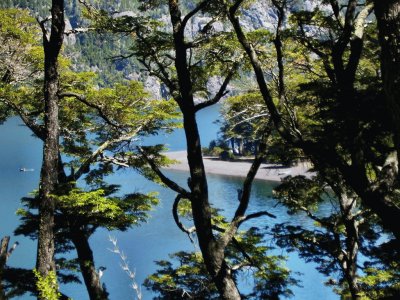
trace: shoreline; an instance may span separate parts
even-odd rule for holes
[[[303,175],[307,177],[313,176],[315,172],[309,172],[311,165],[304,163],[289,167],[282,166],[278,164],[274,164],[262,163],[254,179],[276,182],[281,182],[283,178],[290,175],[292,176]],[[204,166],[207,174],[212,174],[229,176],[245,178],[252,163],[247,159],[232,161],[223,161],[216,157],[204,156]],[[190,171],[187,162],[187,151],[173,151],[162,153],[169,158],[177,161],[178,162],[167,167],[163,167],[162,169],[184,171]]]

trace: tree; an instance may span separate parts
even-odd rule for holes
[[[64,71],[62,77],[62,91],[59,95],[63,100],[60,110],[60,119],[62,142],[62,150],[59,154],[58,178],[59,184],[54,193],[56,208],[56,221],[58,248],[60,252],[69,250],[71,241],[77,251],[80,268],[91,299],[106,299],[107,294],[100,283],[88,240],[98,227],[115,228],[124,230],[143,221],[146,215],[142,212],[150,209],[155,200],[153,195],[132,194],[120,199],[110,196],[118,188],[114,186],[109,186],[104,183],[103,178],[114,171],[113,165],[118,167],[130,165],[146,175],[148,171],[143,166],[143,162],[133,146],[140,136],[155,134],[161,127],[168,132],[176,123],[175,107],[172,102],[151,101],[139,83],[133,81],[128,85],[120,84],[113,88],[97,90],[89,85],[91,74],[82,74],[68,73]],[[26,94],[21,95],[22,102],[17,98],[4,100],[12,109],[19,108],[14,112],[20,114],[26,125],[42,139],[40,122],[42,114],[36,111],[29,113],[32,103],[39,101],[32,92],[30,102],[24,104]],[[24,223],[16,232],[20,234],[26,234],[36,239],[37,218],[33,212],[22,212]],[[148,152],[158,156],[157,165],[164,165],[168,161],[158,154],[163,148],[159,145],[146,148]],[[91,189],[85,192],[78,189],[78,180],[85,178]],[[31,199],[28,205],[29,209],[36,208],[37,201]],[[61,155],[68,157],[68,163],[64,163]],[[25,93],[30,94],[29,90]]]
[[[245,149],[247,153],[254,154],[260,138],[267,124],[265,124],[267,118],[265,118],[265,108],[260,101],[261,99],[257,93],[249,94],[248,94],[231,97],[225,100],[222,105],[222,109],[221,109],[224,120],[221,126],[222,138],[225,140],[230,140],[232,145],[232,149],[235,153],[235,144],[237,144],[237,153],[242,156]]]
[[[237,69],[241,56],[241,52],[236,51],[236,44],[232,39],[232,34],[228,32],[215,32],[214,24],[219,17],[212,19],[197,33],[188,34],[188,26],[194,16],[202,12],[213,11],[215,2],[205,0],[192,5],[186,4],[184,9],[182,4],[175,0],[170,0],[164,8],[168,10],[171,23],[166,25],[148,18],[123,16],[119,18],[115,17],[108,17],[107,12],[98,10],[86,3],[86,8],[92,15],[92,19],[97,21],[97,27],[101,29],[116,32],[132,32],[135,36],[135,45],[133,53],[147,70],[149,74],[158,78],[168,89],[170,95],[178,105],[183,115],[183,127],[185,132],[190,176],[188,180],[189,190],[182,187],[164,175],[152,161],[152,156],[142,151],[149,165],[158,176],[163,183],[178,194],[175,200],[174,209],[178,207],[179,202],[183,199],[189,199],[193,216],[194,227],[191,231],[195,230],[205,265],[222,299],[241,299],[234,278],[234,271],[226,260],[225,251],[242,223],[249,219],[270,214],[262,212],[246,215],[246,211],[249,204],[251,184],[258,169],[263,159],[263,150],[259,151],[260,155],[256,157],[240,192],[238,196],[239,202],[235,215],[224,232],[215,232],[212,225],[211,208],[209,201],[207,182],[201,150],[201,144],[196,119],[196,112],[218,102],[226,93],[227,86]],[[209,95],[206,88],[206,84],[211,74],[226,74],[222,78],[222,83],[215,95]],[[144,7],[147,11],[160,3],[144,2]],[[183,230],[188,233],[180,224],[178,219],[177,224]],[[187,8],[188,12],[183,16],[183,11]],[[196,97],[200,102],[195,101]]]
[[[114,171],[113,165],[118,167],[130,165],[149,177],[148,173],[135,147],[135,143],[143,136],[155,134],[161,129],[168,132],[178,125],[176,121],[177,116],[175,103],[151,100],[140,83],[134,82],[117,84],[114,88],[95,89],[94,84],[95,76],[91,73],[74,73],[68,70],[68,62],[60,57],[61,64],[60,73],[60,85],[57,95],[60,99],[59,120],[61,144],[57,154],[58,158],[57,175],[58,184],[52,195],[55,202],[56,226],[57,230],[58,252],[71,250],[71,241],[77,251],[79,264],[91,299],[104,299],[108,297],[101,284],[94,264],[93,255],[88,240],[98,227],[117,228],[124,230],[135,224],[139,224],[146,217],[145,212],[156,202],[153,195],[132,194],[120,199],[110,196],[118,187],[105,185],[103,178]],[[12,80],[1,85],[1,108],[8,112],[5,117],[14,114],[20,116],[25,125],[41,140],[45,141],[45,128],[42,124],[44,108],[39,87],[43,82],[40,77],[40,63],[34,60],[30,64],[26,60],[26,70],[35,70],[36,77],[21,78],[16,83]],[[27,211],[21,213],[25,223],[16,231],[37,238],[38,219],[35,213]],[[168,161],[158,154],[162,149],[161,145],[147,147],[147,151],[158,157],[157,164],[162,165]],[[92,189],[86,192],[80,191],[78,181],[85,178]],[[37,208],[39,202],[37,197],[26,204],[28,209]],[[27,50],[35,49],[28,44],[35,39],[31,36],[26,45]],[[18,21],[24,22],[20,17]],[[30,51],[25,55],[29,57]],[[67,198],[71,201],[62,200]]]
[[[293,10],[289,21],[285,17],[287,9],[291,9],[288,1],[272,1],[278,18],[275,36],[270,45],[276,49],[277,90],[279,95],[274,94],[267,78],[269,64],[263,61],[265,52],[256,41],[251,40],[251,34],[244,31],[238,17],[244,1],[235,1],[226,5],[226,12],[238,38],[253,68],[263,99],[277,131],[285,142],[293,148],[301,150],[312,162],[321,179],[329,184],[334,191],[341,206],[345,207],[349,197],[361,200],[361,205],[369,209],[379,217],[379,223],[399,240],[399,229],[397,219],[400,213],[398,198],[395,194],[397,189],[397,174],[396,143],[396,135],[395,126],[387,121],[389,115],[384,103],[377,62],[377,50],[372,37],[377,34],[368,25],[368,15],[373,11],[373,6],[370,2],[348,1],[341,7],[337,1],[330,1],[320,8]],[[348,240],[346,253],[356,253],[359,246],[357,241],[359,233],[353,215],[342,216]],[[287,68],[289,62],[298,64],[299,72],[304,78],[295,87]],[[302,59],[291,60],[292,56],[289,52],[293,41],[298,45],[296,49],[304,54]],[[306,252],[315,249],[315,244],[307,240],[308,233],[298,233],[303,243],[310,244],[310,248],[302,248]],[[357,297],[359,287],[348,281],[353,298]],[[313,107],[313,114],[308,114],[304,108],[296,109],[301,104]],[[349,262],[353,260],[354,269],[354,258],[346,258],[346,267],[350,268]],[[394,25],[389,31],[394,38],[396,30]],[[381,53],[381,58],[393,57],[388,54]],[[348,271],[344,270],[345,277],[352,277]],[[337,190],[336,186],[342,186],[344,193]],[[291,90],[299,93],[298,95],[288,94]],[[392,255],[392,259],[398,255],[396,250]],[[292,191],[292,197],[296,198],[296,191]],[[297,209],[309,211],[304,206]],[[341,211],[353,211],[350,207]],[[393,267],[386,264],[387,270]],[[370,113],[372,106],[375,114]],[[295,237],[293,244],[299,241]],[[391,21],[396,24],[395,17]],[[394,108],[391,114],[396,113]]]
[[[324,183],[319,176],[310,179],[300,176],[285,178],[282,184],[275,189],[275,195],[288,209],[289,214],[305,213],[316,225],[306,225],[276,224],[273,231],[279,245],[293,251],[296,248],[301,257],[308,261],[315,261],[318,265],[317,269],[329,277],[339,272],[339,281],[330,280],[330,285],[339,285],[339,294],[344,295],[349,291],[352,299],[362,299],[363,293],[359,280],[358,267],[360,263],[358,259],[359,252],[366,253],[369,245],[374,244],[379,236],[373,225],[370,211],[362,208],[358,203],[358,199],[343,189],[343,185],[338,182],[337,177],[333,176],[330,183]]]
[[[240,295],[246,298],[269,299],[278,299],[282,296],[289,296],[293,294],[288,285],[297,285],[298,281],[292,278],[289,270],[283,266],[284,257],[279,255],[272,255],[267,253],[272,249],[267,246],[262,233],[258,228],[252,227],[245,231],[240,231],[236,234],[231,243],[226,249],[226,259],[236,272],[234,273],[235,279],[241,276],[247,276],[250,272],[253,276],[253,282],[251,282],[253,289],[248,295]],[[208,275],[202,256],[200,252],[189,252],[181,251],[170,255],[172,262],[165,260],[156,262],[160,269],[155,273],[149,276],[146,280],[144,284],[147,288],[159,294],[161,299],[174,299],[178,298],[187,299],[219,299],[219,293],[213,281]],[[217,211],[213,209],[213,223],[216,230],[223,232],[229,224]],[[190,209],[190,205],[187,201],[182,203],[178,209],[180,217],[187,219],[192,217]]]
[[[45,24],[48,19],[39,22],[43,33],[44,65],[44,102],[45,106],[43,160],[40,177],[39,196],[40,200],[39,205],[39,225],[38,238],[37,261],[37,269],[41,277],[46,277],[51,273],[55,273],[54,252],[54,221],[55,201],[52,195],[56,189],[58,181],[59,137],[58,106],[59,81],[58,60],[63,41],[65,24],[64,17],[64,0],[52,0],[51,13],[51,23],[50,34],[46,29]]]
[[[370,3],[358,11],[358,1],[348,1],[343,14],[337,1],[330,1],[326,10],[300,11],[294,15],[296,34],[295,38],[306,47],[310,54],[304,59],[314,62],[316,57],[323,65],[323,78],[328,79],[314,86],[320,88],[326,84],[331,94],[327,97],[327,89],[322,89],[324,97],[332,99],[331,110],[334,122],[343,124],[339,133],[340,139],[334,137],[329,130],[311,136],[302,131],[301,124],[297,124],[291,113],[287,113],[275,104],[264,74],[263,66],[255,49],[244,32],[237,15],[243,1],[236,1],[225,8],[237,36],[253,67],[260,91],[276,128],[282,138],[294,147],[300,149],[311,159],[318,171],[331,168],[338,169],[345,182],[362,200],[363,204],[372,209],[379,217],[384,227],[398,238],[400,230],[398,222],[400,211],[396,198],[392,192],[396,186],[396,169],[391,151],[384,145],[390,136],[386,122],[382,122],[383,127],[379,133],[368,132],[368,135],[362,135],[362,121],[354,117],[365,104],[362,102],[371,98],[359,87],[363,82],[357,73],[360,68],[364,68],[363,60],[367,51],[363,52],[365,39],[365,22],[373,7]],[[282,26],[278,26],[274,44],[277,54],[280,87],[284,88],[285,80],[282,39]],[[375,147],[368,142],[371,138],[371,134],[384,136],[381,148],[389,150],[379,154],[380,160],[371,161],[370,157],[376,157]],[[379,123],[387,114],[381,104],[382,95],[378,86],[374,91],[376,109],[383,112],[371,122]],[[286,1],[273,1],[279,16],[279,25],[285,20]],[[315,34],[307,33],[306,29],[318,28]],[[375,171],[372,178],[369,172],[372,164]],[[342,143],[343,139],[349,142],[346,146]]]

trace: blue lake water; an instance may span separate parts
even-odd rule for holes
[[[174,193],[142,178],[133,171],[124,170],[108,178],[109,182],[121,185],[121,193],[136,191],[159,191],[160,204],[151,213],[151,217],[146,224],[124,232],[110,232],[101,229],[95,233],[90,240],[94,253],[97,266],[103,266],[107,268],[102,279],[110,293],[110,299],[115,300],[135,299],[128,276],[121,270],[119,257],[109,250],[112,246],[108,239],[110,234],[118,239],[118,246],[127,256],[132,270],[136,270],[136,281],[141,284],[145,278],[157,269],[154,260],[168,259],[168,254],[181,250],[195,250],[185,234],[178,230],[172,218],[171,209]],[[0,236],[12,235],[12,242],[18,240],[20,244],[9,260],[9,265],[19,267],[34,268],[36,255],[36,243],[20,236],[13,238],[13,231],[18,224],[18,218],[14,213],[20,206],[20,198],[37,188],[42,154],[41,143],[31,135],[28,129],[22,126],[19,119],[13,118],[0,127],[0,139],[2,143],[0,150],[0,197],[1,204],[0,217]],[[303,273],[299,278],[303,287],[293,287],[294,299],[306,300],[337,299],[340,298],[322,283],[327,279],[316,271],[313,264],[306,264],[294,254],[290,254],[287,267],[294,271]],[[226,216],[230,217],[237,202],[237,189],[241,187],[242,180],[234,177],[209,175],[210,199],[214,206],[223,209]],[[278,222],[293,220],[293,216],[288,217],[283,207],[277,205],[271,196],[273,184],[261,181],[255,181],[249,211],[268,210],[278,216]],[[213,122],[218,118],[218,108],[208,108],[199,114],[198,120],[204,147],[216,137],[217,127]],[[179,131],[169,136],[157,136],[151,142],[168,143],[171,150],[181,150],[185,148],[183,132]],[[84,285],[66,285],[61,287],[62,292],[76,300],[88,299]],[[166,174],[183,185],[187,180],[186,172],[168,171]],[[273,224],[273,219],[260,219],[249,225],[267,226]],[[142,287],[143,299],[151,299],[153,295]],[[299,216],[293,221],[303,223],[309,221],[304,217]],[[33,168],[34,172],[19,172],[20,167]],[[18,299],[32,299],[28,295]],[[281,250],[275,250],[275,253],[284,254]]]

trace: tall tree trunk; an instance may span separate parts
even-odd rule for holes
[[[193,88],[190,71],[187,62],[187,49],[184,37],[185,24],[182,23],[178,0],[169,0],[169,9],[173,30],[173,34],[175,50],[175,65],[179,86],[179,96],[175,98],[183,114],[184,128],[187,144],[188,161],[190,172],[191,205],[195,227],[204,261],[208,271],[217,287],[222,299],[236,300],[241,298],[230,270],[225,260],[224,248],[216,240],[212,232],[211,213],[211,208],[209,202],[207,181],[204,167],[199,133],[195,115],[195,108],[193,94]]]
[[[377,19],[379,35],[379,40],[381,48],[381,69],[384,89],[389,112],[392,116],[395,140],[398,154],[398,160],[400,163],[400,0],[374,0],[375,10],[375,14]]]
[[[53,233],[55,203],[52,194],[55,190],[57,184],[58,172],[59,129],[58,118],[58,98],[57,94],[59,89],[58,58],[63,41],[64,27],[64,0],[52,0],[51,16],[52,14],[50,36],[48,39],[45,24],[41,23],[43,34],[43,42],[45,58],[44,94],[45,108],[45,138],[43,152],[43,161],[42,165],[39,192],[40,201],[39,204],[39,233],[38,238],[37,261],[36,267],[42,276],[46,276],[49,271],[55,271],[54,252],[54,231]]]
[[[89,244],[87,235],[83,234],[81,230],[78,229],[73,231],[71,235],[71,239],[76,249],[78,257],[80,267],[81,271],[89,296],[90,300],[104,300],[108,299],[108,293],[103,288],[101,284],[99,275],[96,270],[94,262],[93,253]]]

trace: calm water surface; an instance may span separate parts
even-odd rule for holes
[[[170,212],[174,193],[142,178],[132,171],[125,170],[108,178],[111,183],[121,184],[121,193],[136,191],[146,192],[155,190],[159,192],[160,203],[152,213],[149,221],[141,226],[125,232],[110,232],[101,229],[93,235],[90,242],[94,251],[97,266],[103,266],[107,268],[102,279],[111,295],[112,300],[134,299],[134,292],[129,288],[130,280],[121,270],[119,257],[109,250],[112,246],[108,239],[110,234],[118,239],[118,245],[128,258],[131,268],[136,271],[136,279],[139,284],[150,274],[156,270],[155,260],[168,259],[168,254],[181,250],[193,250],[193,246],[182,232],[177,229]],[[18,224],[18,218],[14,213],[20,206],[20,198],[37,188],[42,153],[41,144],[38,140],[31,136],[29,130],[21,125],[19,119],[13,118],[0,127],[0,139],[2,143],[0,150],[0,194],[1,207],[0,214],[0,236],[12,235],[12,242],[18,240],[20,244],[9,260],[9,266],[33,268],[36,255],[36,243],[20,236],[13,237],[13,230]],[[302,280],[303,288],[293,288],[295,295],[294,299],[306,300],[337,299],[340,298],[322,284],[326,279],[315,270],[313,264],[306,264],[295,255],[290,254],[287,266],[294,271],[305,274],[297,277]],[[230,217],[237,202],[237,189],[241,187],[241,179],[225,176],[209,175],[210,198],[215,207],[223,208],[225,216]],[[250,212],[268,208],[270,212],[278,216],[278,222],[293,220],[293,216],[288,217],[282,207],[278,206],[271,196],[273,185],[262,181],[256,181],[253,190]],[[217,126],[211,122],[218,118],[218,112],[216,108],[203,111],[199,118],[199,124],[204,146],[216,137]],[[181,150],[185,148],[183,132],[179,130],[170,137],[160,136],[151,141],[170,144],[171,150]],[[76,285],[65,285],[60,289],[75,300],[88,299],[84,286]],[[186,172],[167,171],[168,176],[184,185],[187,180]],[[260,219],[251,225],[267,226],[273,224],[271,219]],[[152,294],[143,288],[144,299],[151,299]],[[34,172],[19,172],[20,167],[33,168]],[[306,218],[299,216],[294,222],[309,222]],[[32,297],[24,296],[18,299],[32,299]],[[273,250],[280,254],[282,250]]]

